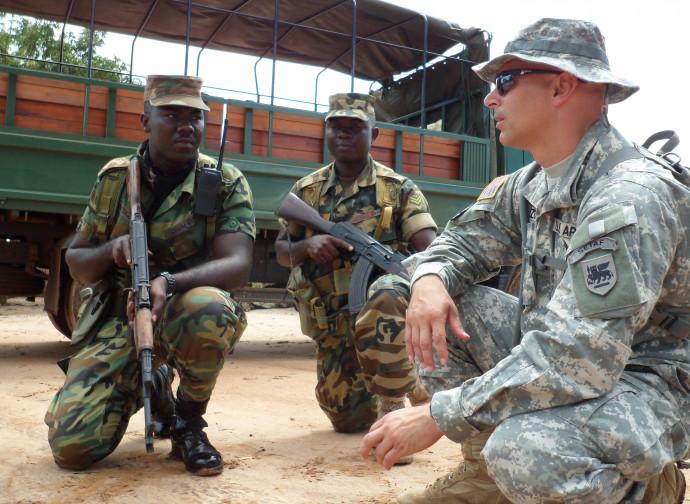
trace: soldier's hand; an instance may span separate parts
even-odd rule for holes
[[[376,448],[375,455],[378,462],[387,470],[391,468],[397,460],[404,456],[416,453],[431,446],[439,440],[443,435],[431,414],[429,404],[416,407],[406,408],[388,413],[372,425],[367,435],[363,438],[360,448],[360,454],[363,460],[367,458],[372,448]]]
[[[128,234],[116,238],[112,240],[111,251],[113,262],[119,267],[130,267],[132,255],[131,250],[130,235]]]
[[[159,319],[163,309],[167,300],[167,280],[163,277],[159,277],[150,282],[150,289],[152,320],[153,325]],[[130,291],[128,292],[127,311],[128,320],[130,327],[133,327],[136,311],[134,293]]]
[[[434,370],[435,366],[433,355],[433,347],[435,347],[441,363],[445,365],[448,360],[448,354],[446,342],[446,322],[455,335],[461,339],[465,340],[469,339],[462,326],[457,309],[453,300],[446,290],[442,280],[437,275],[426,275],[415,281],[412,287],[412,293],[406,317],[405,330],[405,343],[409,359],[413,362],[416,355],[422,365],[430,372]]]
[[[354,247],[344,241],[327,234],[319,234],[309,238],[306,244],[306,251],[310,258],[320,264],[328,264],[337,258],[340,254],[340,248],[351,252]]]
[[[160,317],[163,309],[167,300],[167,281],[165,277],[160,276],[152,280],[150,286],[152,321],[155,324]]]

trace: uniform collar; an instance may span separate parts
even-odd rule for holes
[[[539,171],[521,192],[537,211],[537,215],[559,208],[569,208],[579,205],[594,181],[597,173],[597,168],[610,153],[622,147],[626,143],[621,134],[604,119],[600,118],[586,133],[571,156],[568,166],[558,180],[551,183],[551,189],[547,185],[546,176],[543,170]]]
[[[359,187],[364,187],[374,185],[376,182],[376,174],[375,163],[371,155],[369,154],[367,164],[360,173],[355,181],[352,185],[352,189],[355,190]],[[340,183],[335,170],[335,161],[329,166],[330,174],[324,192],[341,184]]]

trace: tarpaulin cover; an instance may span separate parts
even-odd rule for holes
[[[185,0],[97,0],[95,7],[95,26],[97,30],[110,31],[184,44],[187,39],[188,10],[191,4],[189,32],[190,45],[257,56],[273,57],[275,14],[278,5],[277,59],[329,68],[350,74],[352,63],[352,38],[355,3],[351,0],[278,0]],[[357,0],[355,76],[369,80],[384,81],[394,75],[420,67],[424,60],[425,18],[428,22],[426,42],[428,53],[441,54],[459,44],[477,44],[487,46],[483,36],[477,38],[478,28],[463,29],[455,23],[428,16],[379,0]],[[0,10],[45,19],[89,27],[92,16],[92,0],[0,0]],[[434,57],[427,54],[427,61]]]

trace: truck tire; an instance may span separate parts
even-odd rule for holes
[[[56,315],[49,310],[45,310],[54,327],[69,339],[78,319],[78,311],[81,303],[80,292],[83,287],[81,283],[74,280],[69,275],[65,275],[61,280],[60,285],[60,300],[59,307]]]

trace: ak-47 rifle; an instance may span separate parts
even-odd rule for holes
[[[355,266],[350,283],[348,301],[350,314],[355,315],[361,310],[366,301],[366,294],[371,273],[376,265],[386,272],[395,274],[409,281],[410,277],[402,262],[406,258],[401,254],[387,248],[350,222],[341,222],[335,223],[323,219],[317,211],[293,193],[289,193],[275,212],[277,216],[321,232],[326,233],[349,243],[360,257]]]
[[[141,365],[142,377],[142,393],[144,405],[145,423],[145,434],[146,452],[154,452],[153,441],[153,435],[155,426],[152,420],[151,405],[153,346],[153,330],[151,306],[147,235],[146,225],[142,211],[140,189],[140,163],[138,157],[133,157],[129,164],[127,178],[129,202],[131,210],[130,229],[132,291],[134,295],[135,315],[133,334],[134,342]]]

